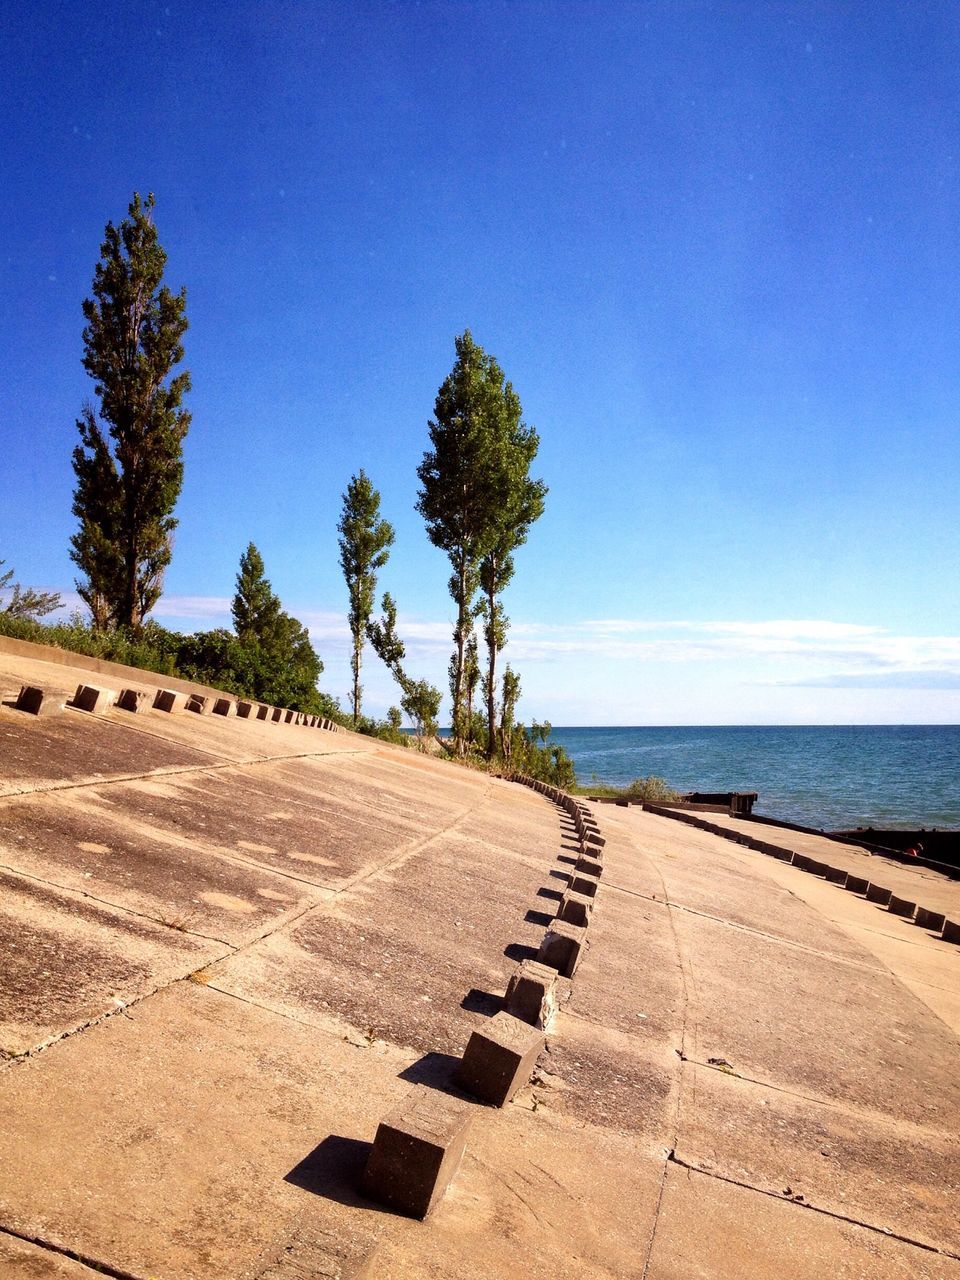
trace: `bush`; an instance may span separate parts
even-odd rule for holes
[[[653,803],[672,804],[679,802],[681,798],[681,794],[669,786],[663,778],[653,775],[636,779],[620,792],[623,798]]]

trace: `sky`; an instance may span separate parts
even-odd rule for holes
[[[183,631],[227,625],[240,554],[252,540],[285,607],[307,624],[326,668],[320,686],[347,703],[349,646],[336,531],[343,489],[361,467],[372,477],[398,537],[379,585],[394,594],[412,673],[445,685],[455,611],[447,591],[449,568],[416,514],[417,476],[437,389],[454,362],[454,337],[465,329],[501,363],[542,443],[533,470],[550,487],[544,514],[519,552],[505,603],[512,624],[504,656],[522,677],[521,716],[566,724],[960,723],[958,216],[960,212],[960,7],[953,3],[524,2],[118,2],[0,3],[0,554],[22,582],[75,596],[69,550],[76,420],[93,387],[81,364],[83,313],[106,222],[123,219],[134,191],[153,192],[168,284],[187,291],[190,428],[172,564],[155,618]],[[398,694],[369,649],[363,671],[366,710],[382,715]]]

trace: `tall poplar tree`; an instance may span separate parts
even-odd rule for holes
[[[529,470],[540,444],[536,431],[518,420],[512,423],[501,451],[503,489],[498,508],[498,526],[496,535],[480,566],[479,578],[483,598],[481,610],[485,620],[484,633],[487,649],[487,668],[485,686],[487,694],[488,758],[492,760],[496,752],[495,728],[496,720],[496,669],[498,652],[505,646],[508,623],[501,600],[502,591],[512,578],[514,571],[513,551],[525,542],[531,525],[543,512],[547,487],[542,481],[530,479]]]
[[[446,552],[453,570],[449,589],[457,609],[451,679],[453,731],[457,753],[463,754],[467,734],[465,684],[465,651],[473,625],[472,607],[478,586],[479,565],[496,540],[498,525],[498,504],[503,498],[502,443],[520,417],[520,402],[496,361],[475,343],[468,329],[455,339],[456,359],[452,370],[437,392],[434,418],[428,425],[431,445],[417,471],[421,485],[416,508],[424,518],[431,543]]]
[[[342,498],[342,512],[338,528],[339,534],[340,562],[349,594],[349,622],[352,638],[352,709],[354,725],[359,721],[362,691],[360,683],[362,652],[366,630],[373,609],[378,572],[387,563],[390,548],[394,541],[394,531],[389,522],[380,518],[380,495],[362,469],[358,475],[351,479]]]
[[[170,563],[175,506],[183,479],[182,444],[191,420],[181,401],[190,387],[189,372],[171,373],[185,355],[181,340],[187,328],[184,289],[175,295],[162,282],[166,259],[153,221],[154,197],[135,194],[121,225],[107,224],[93,281],[93,298],[84,301],[83,365],[94,381],[100,414],[87,404],[78,423],[81,442],[72,454],[77,481],[72,508],[81,525],[71,541],[71,556],[84,578],[76,584],[98,627],[121,626],[138,629],[161,595],[164,572]]]
[[[458,753],[464,752],[466,732],[466,649],[474,622],[473,603],[483,575],[488,649],[488,752],[495,751],[495,661],[504,635],[499,593],[512,568],[510,552],[524,541],[530,525],[542,512],[546,486],[529,478],[529,469],[539,444],[537,433],[521,421],[522,410],[519,398],[495,359],[474,342],[468,330],[455,340],[457,359],[436,398],[434,419],[428,424],[432,449],[426,453],[418,471],[421,487],[416,507],[425,520],[430,541],[448,554],[453,570],[449,587],[457,609],[451,675],[454,737]]]

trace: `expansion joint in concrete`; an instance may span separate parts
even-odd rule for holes
[[[667,1155],[667,1162],[687,1171],[749,1191],[859,1228],[932,1254],[960,1261],[960,1255],[875,1224],[819,1206],[793,1196],[699,1167],[684,1160],[673,1150]]]
[[[123,1269],[116,1268],[105,1262],[63,1245],[4,1226],[0,1223],[0,1234],[33,1246],[39,1249],[79,1263],[94,1273],[110,1277],[114,1280],[148,1280],[145,1276]]]

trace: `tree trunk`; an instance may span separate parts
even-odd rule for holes
[[[352,661],[353,679],[353,722],[356,729],[360,713],[360,685],[359,681],[361,661],[362,635],[354,635],[354,644]]]
[[[487,695],[488,744],[487,755],[488,761],[492,761],[496,753],[496,687],[495,683],[496,671],[497,643],[496,593],[495,591],[496,567],[494,566],[489,578],[488,601],[488,632],[487,637],[488,653]]]
[[[465,558],[459,565],[458,618],[455,636],[456,644],[456,661],[453,706],[452,712],[455,747],[458,756],[463,756],[465,751],[463,716],[464,651],[466,642],[467,618],[466,584],[467,578]]]

